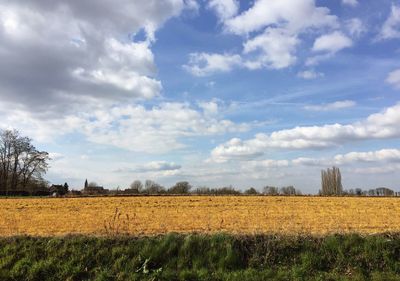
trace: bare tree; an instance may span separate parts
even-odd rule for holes
[[[298,193],[294,187],[295,186],[288,186],[284,187],[281,187],[280,190],[280,194],[285,195],[294,195],[298,194]]]
[[[151,180],[146,180],[145,182],[144,193],[151,194],[156,194],[163,193],[165,192],[165,188],[159,184]]]
[[[10,191],[23,190],[27,191],[29,184],[43,182],[42,175],[45,174],[48,168],[48,162],[50,159],[48,153],[43,151],[39,151],[31,144],[32,140],[29,138],[20,136],[19,132],[15,130],[4,130],[0,132],[0,190],[8,194]]]
[[[131,183],[130,188],[132,191],[136,193],[140,193],[142,191],[143,187],[143,185],[141,181],[139,180],[135,180],[135,181]]]
[[[277,187],[271,186],[265,186],[263,189],[263,194],[270,195],[278,195],[279,193],[279,189]]]
[[[211,194],[211,189],[209,187],[205,186],[199,186],[201,187],[197,187],[194,191],[191,191],[195,194]]]
[[[34,148],[32,151],[23,154],[20,169],[20,174],[22,189],[26,189],[29,182],[33,179],[41,179],[42,174],[46,173],[47,169],[48,169],[48,165],[47,161],[50,159],[48,153],[43,151],[36,151]]]
[[[16,131],[5,130],[7,131],[1,131],[0,136],[0,161],[1,165],[0,174],[0,189],[5,191],[7,195],[10,187],[9,184],[10,169],[14,152],[13,151],[13,144],[17,134]]]
[[[192,187],[187,181],[183,181],[181,182],[177,182],[175,185],[168,189],[168,192],[172,194],[185,194],[189,193],[189,192]]]
[[[256,188],[251,187],[244,191],[244,194],[251,195],[256,195],[260,193],[255,189]]]
[[[343,189],[341,181],[341,174],[339,168],[335,167],[331,167],[333,168],[329,168],[326,170],[322,170],[321,173],[321,183],[322,187],[321,192],[322,195],[339,195],[343,194]]]

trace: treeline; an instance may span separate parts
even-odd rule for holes
[[[363,189],[359,188],[344,190],[343,191],[341,195],[346,196],[400,196],[400,193],[388,188],[384,187],[378,187],[378,188],[366,190],[361,190]]]
[[[31,139],[25,136],[21,136],[19,132],[15,130],[0,130],[0,195],[39,195],[48,190],[48,184],[42,177],[46,172],[48,168],[49,155],[47,152],[37,150],[33,144]]]
[[[135,180],[128,189],[122,190],[118,192],[121,194],[129,194],[158,195],[166,194],[175,195],[173,194],[182,195],[188,194],[199,195],[263,195],[261,194],[270,195],[301,195],[301,191],[296,189],[292,186],[278,187],[272,186],[266,186],[260,191],[252,187],[248,188],[243,191],[235,188],[231,186],[218,188],[200,187],[193,188],[189,182],[185,181],[181,181],[172,186],[167,188],[151,180],[147,180],[143,183],[139,180]],[[115,193],[116,191],[110,190],[109,193]]]
[[[326,196],[400,196],[400,193],[388,188],[384,187],[379,187],[374,189],[364,190],[360,188],[350,189],[344,190],[342,183],[342,178],[341,174],[340,169],[336,167],[332,167],[321,171],[321,190],[319,190],[319,195]]]

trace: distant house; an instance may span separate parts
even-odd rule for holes
[[[50,195],[55,196],[66,195],[64,194],[68,193],[68,184],[66,183],[63,185],[51,185],[49,189]]]

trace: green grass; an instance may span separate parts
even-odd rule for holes
[[[362,237],[358,235],[337,235],[320,238],[310,237],[244,236],[234,236],[225,234],[205,235],[198,234],[188,235],[169,234],[156,237],[99,237],[75,236],[57,238],[44,238],[24,237],[0,238],[0,280],[147,280],[236,280],[240,281],[251,280],[388,280],[400,280],[400,235],[383,235]]]

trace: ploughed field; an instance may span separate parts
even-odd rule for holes
[[[0,236],[26,235],[43,236],[75,234],[107,235],[114,234],[148,235],[175,232],[183,233],[198,232],[204,233],[223,232],[238,234],[266,233],[295,235],[299,234],[324,235],[332,233],[352,233],[371,234],[389,232],[400,232],[400,198],[332,197],[231,196],[150,196],[148,197],[92,197],[70,198],[0,198]]]

